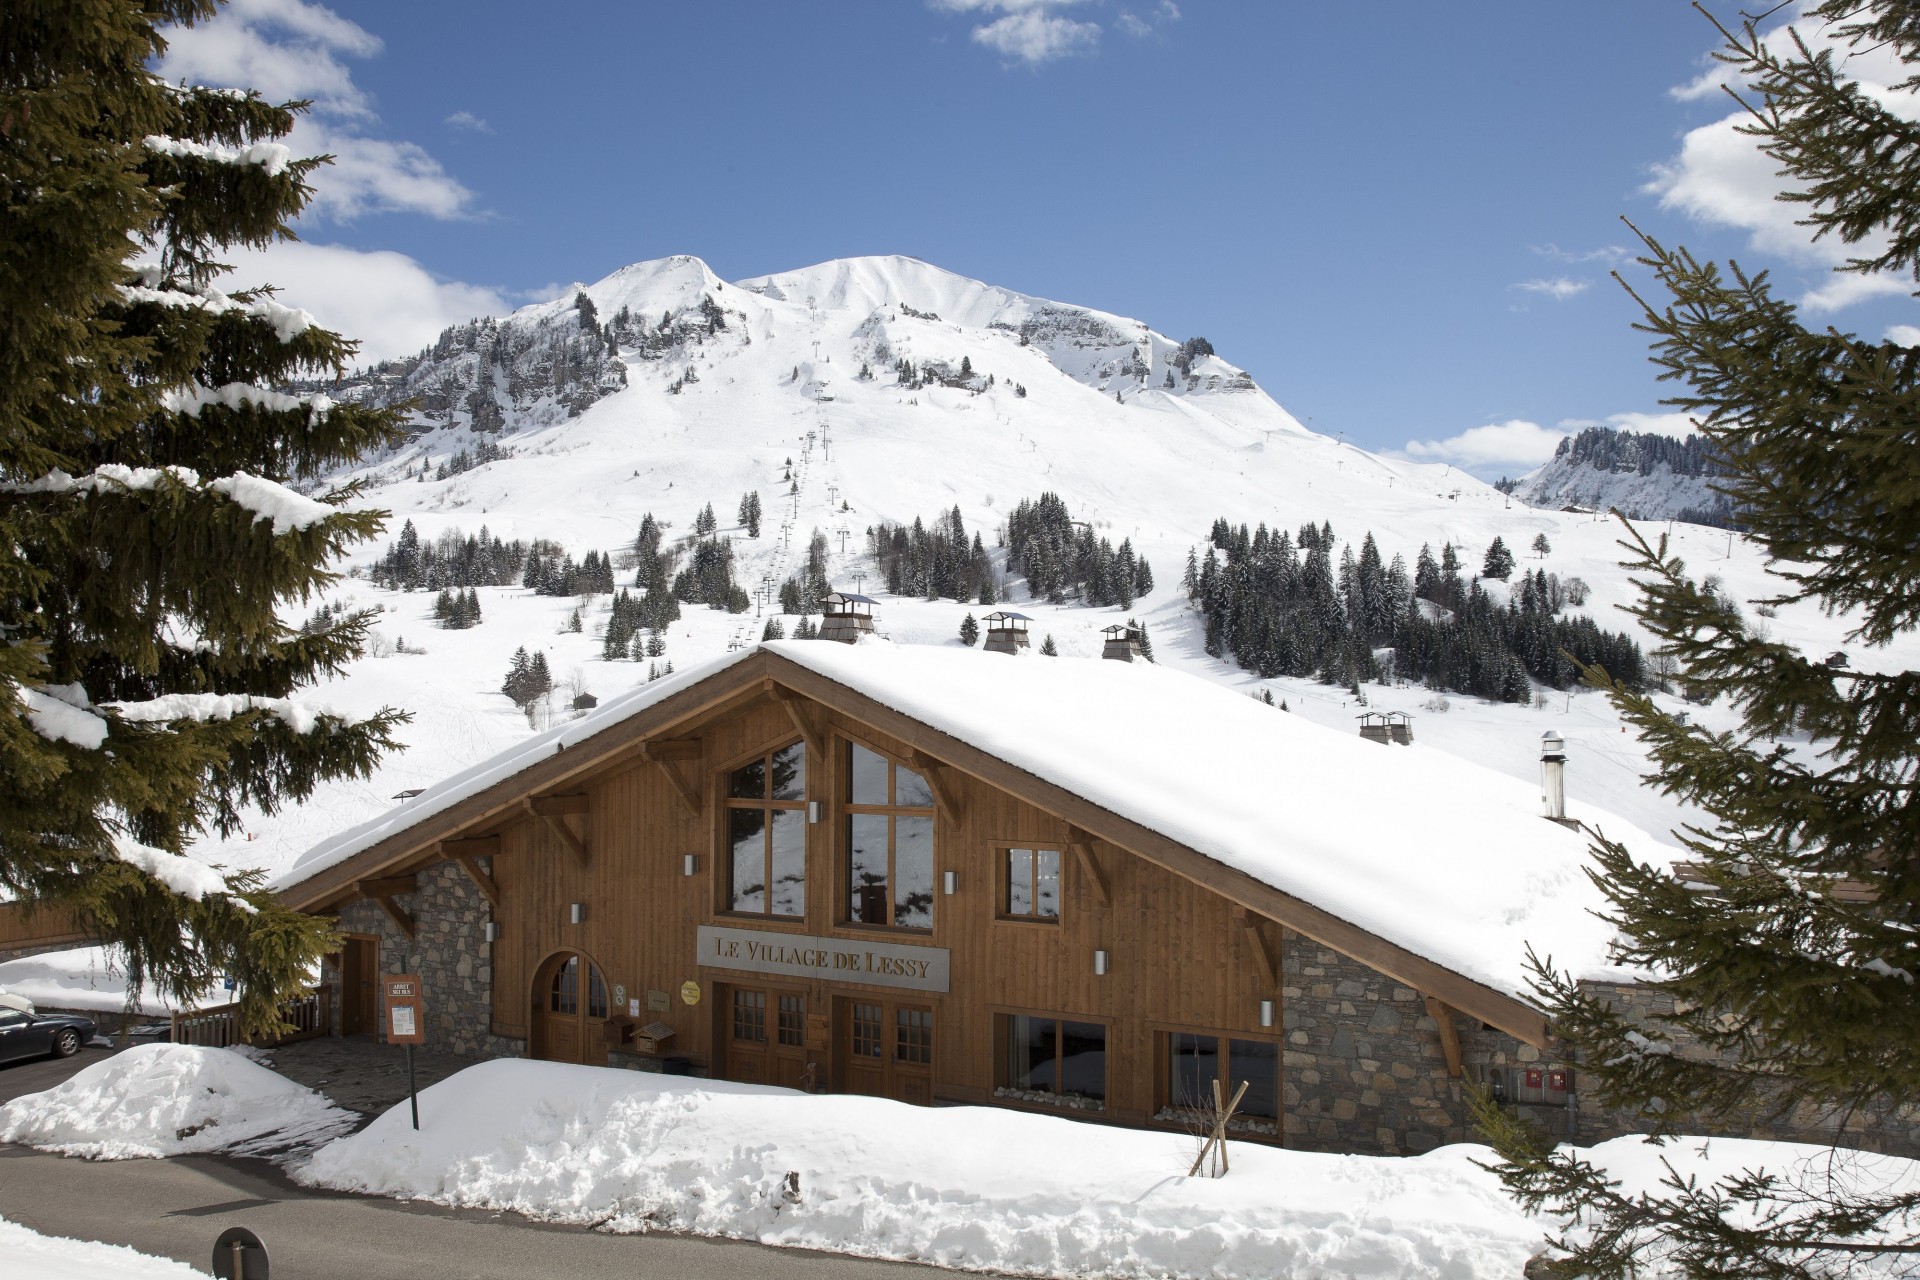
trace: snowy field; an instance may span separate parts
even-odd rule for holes
[[[24,997],[43,1010],[67,1010],[116,1015],[127,1008],[126,974],[108,948],[95,946],[48,953],[0,962],[0,991]],[[163,1017],[171,1013],[221,1005],[231,1001],[231,994],[218,987],[196,1002],[166,999],[150,989],[140,990],[133,1012],[146,1017]]]
[[[330,1128],[325,1100],[230,1051],[154,1046],[99,1064],[57,1089],[15,1100],[0,1115],[0,1139],[110,1158],[257,1149],[266,1117],[278,1117],[279,1141],[311,1156],[283,1156],[296,1180],[313,1186],[494,1210],[623,1233],[671,1231],[1031,1276],[1461,1280],[1515,1275],[1543,1247],[1548,1224],[1523,1215],[1478,1162],[1494,1158],[1487,1147],[1456,1144],[1413,1158],[1327,1155],[1230,1142],[1231,1169],[1223,1178],[1187,1177],[1198,1143],[1186,1134],[1132,1130],[993,1108],[918,1108],[890,1101],[519,1060],[484,1062],[423,1091],[417,1134],[402,1103],[350,1137]],[[1755,1168],[1802,1180],[1841,1176],[1920,1191],[1920,1163],[1803,1146],[1738,1140],[1678,1139],[1662,1147],[1623,1137],[1587,1153],[1630,1190],[1655,1190],[1667,1167],[1706,1181]]]
[[[183,1280],[204,1277],[206,1273],[178,1261],[141,1253],[129,1247],[44,1235],[0,1217],[0,1260],[4,1260],[3,1274],[10,1280]]]

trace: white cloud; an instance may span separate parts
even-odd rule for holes
[[[1121,10],[1115,20],[1116,27],[1129,36],[1136,38],[1144,38],[1155,33],[1157,25],[1165,25],[1179,21],[1182,16],[1180,9],[1172,0],[1161,0],[1145,18],[1127,9]]]
[[[1920,327],[1908,325],[1893,325],[1886,330],[1883,340],[1905,347],[1920,347]]]
[[[1029,65],[1037,65],[1064,57],[1094,52],[1103,30],[1097,23],[1074,20],[1059,12],[1085,0],[928,0],[930,7],[945,12],[1000,15],[972,29],[972,41]]]
[[[1443,440],[1410,441],[1403,450],[1407,456],[1420,461],[1450,462],[1468,469],[1497,467],[1530,469],[1551,459],[1557,446],[1570,433],[1520,419],[1475,427]]]
[[[1532,251],[1536,254],[1569,264],[1603,263],[1617,264],[1632,257],[1632,250],[1619,246],[1603,246],[1597,249],[1580,251],[1567,250],[1551,242],[1545,245],[1533,246]]]
[[[444,123],[452,127],[470,130],[476,132],[492,134],[493,130],[486,120],[470,112],[464,110],[458,111],[447,117]]]
[[[1776,199],[1783,186],[1775,163],[1759,151],[1756,139],[1738,131],[1751,118],[1728,100],[1732,109],[1725,117],[1687,132],[1677,155],[1655,168],[1649,190],[1660,197],[1662,207],[1682,212],[1695,220],[1745,231],[1753,250],[1803,268],[1830,269],[1850,258],[1876,254],[1883,242],[1872,239],[1850,247],[1830,236],[1815,243],[1810,229],[1796,223],[1808,210]],[[1804,16],[1802,3],[1795,3],[1761,35],[1770,48],[1790,53],[1789,27],[1797,29],[1815,51],[1832,48],[1842,78],[1856,81],[1880,104],[1904,119],[1920,119],[1920,97],[1891,88],[1909,75],[1887,46],[1851,50],[1835,39],[1829,26]],[[1847,273],[1835,276],[1805,293],[1799,302],[1813,310],[1838,310],[1861,300],[1907,289],[1900,280]],[[1725,99],[1723,88],[1745,93],[1732,77],[1733,68],[1713,59],[1697,78],[1672,90],[1681,101]]]
[[[369,136],[367,129],[378,122],[370,97],[354,83],[345,59],[375,56],[383,47],[376,36],[323,6],[302,0],[234,0],[213,18],[193,27],[167,29],[169,47],[156,68],[167,79],[214,86],[258,89],[268,100],[311,99],[313,104],[286,141],[301,155],[334,154],[335,162],[312,175],[316,194],[307,215],[345,219],[376,212],[413,212],[444,220],[469,215],[475,196],[415,143]]]
[[[1564,419],[1558,425],[1564,430],[1573,431],[1592,426],[1605,426],[1624,431],[1683,439],[1694,434],[1696,430],[1692,417],[1688,414],[1675,412],[1662,413],[1624,412],[1609,415],[1603,419]]]
[[[1563,277],[1551,277],[1520,282],[1513,287],[1550,298],[1556,301],[1563,301],[1584,292],[1591,282]]]
[[[437,279],[410,257],[393,251],[361,251],[344,246],[303,242],[279,242],[266,249],[233,255],[234,273],[220,285],[223,289],[270,283],[280,287],[279,301],[310,311],[321,324],[361,342],[359,360],[365,363],[411,355],[431,344],[446,327],[477,316],[502,314],[512,308],[500,290]]]

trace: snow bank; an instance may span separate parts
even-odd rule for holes
[[[182,1262],[139,1252],[129,1247],[61,1237],[46,1236],[0,1217],[0,1257],[5,1257],[8,1280],[183,1280],[202,1277],[206,1274]]]
[[[137,1046],[91,1065],[51,1090],[18,1098],[0,1107],[0,1140],[95,1159],[123,1159],[221,1151],[245,1154],[322,1140],[353,1125],[355,1118],[323,1097],[230,1050],[166,1044]]]
[[[108,947],[94,946],[44,953],[0,963],[0,989],[25,997],[40,1008],[116,1014],[126,1008],[126,975]],[[146,991],[134,1011],[145,1016],[163,1016],[175,1011],[175,1005]],[[223,993],[212,1003],[225,1003],[228,997]]]
[[[293,1176],[312,1185],[500,1209],[627,1232],[662,1229],[954,1266],[1044,1275],[1419,1277],[1516,1276],[1542,1236],[1472,1161],[1484,1148],[1454,1147],[1402,1160],[1289,1152],[1235,1142],[1226,1179],[1186,1178],[1195,1145],[1187,1138],[985,1108],[923,1108],[863,1097],[818,1095],[716,1081],[695,1082],[558,1064],[500,1059],[470,1068],[422,1093],[417,1135],[402,1104],[360,1133],[329,1144]],[[798,1174],[798,1199],[786,1194],[788,1174]]]

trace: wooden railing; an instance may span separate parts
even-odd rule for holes
[[[331,1028],[330,989],[324,987],[284,1003],[280,1008],[281,1017],[294,1029],[279,1036],[250,1039],[242,1034],[238,1004],[231,1004],[172,1014],[169,1037],[173,1043],[215,1047],[228,1047],[248,1043],[260,1048],[270,1048],[330,1034]]]

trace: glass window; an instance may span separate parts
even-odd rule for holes
[[[1219,1042],[1217,1037],[1184,1033],[1170,1033],[1168,1096],[1169,1105],[1180,1108],[1211,1108],[1213,1081],[1219,1077]]]
[[[777,1024],[778,1043],[784,1046],[800,1046],[804,1045],[805,999],[801,995],[783,994],[778,997]]]
[[[765,992],[736,989],[733,993],[732,1022],[733,1040],[763,1044],[766,1039],[765,1015],[766,1011]]]
[[[604,1018],[608,1016],[608,993],[603,977],[597,967],[588,965],[589,980],[587,1016],[593,1018]]]
[[[899,1009],[896,1015],[896,1060],[901,1063],[915,1065],[930,1065],[932,1061],[932,1013],[925,1010]]]
[[[1280,1049],[1276,1042],[1233,1039],[1229,1043],[1227,1075],[1237,1089],[1242,1080],[1249,1085],[1235,1114],[1270,1120],[1278,1120],[1280,1099],[1279,1081]]]
[[[1006,852],[1006,889],[1003,901],[1003,913],[1009,917],[1058,921],[1060,908],[1060,851],[1051,849],[1010,848]]]
[[[886,806],[889,802],[888,759],[855,742],[850,748],[850,776],[849,799],[852,804]]]
[[[728,911],[791,918],[804,918],[806,858],[805,775],[805,744],[799,741],[731,771],[728,776],[727,823]]]
[[[848,896],[847,918],[854,923],[926,930],[933,926],[935,864],[933,799],[922,777],[857,743],[848,744],[847,815],[845,829]]]
[[[550,1012],[573,1015],[578,1014],[578,978],[579,956],[570,956],[555,973],[550,992]]]
[[[881,1042],[883,1009],[881,1005],[857,1003],[852,1008],[852,1053],[857,1057],[878,1059],[882,1056]]]
[[[1027,1015],[1001,1015],[1006,1051],[999,1093],[1026,1101],[1048,1101],[1083,1109],[1097,1110],[1104,1107],[1106,1066],[1106,1027],[1102,1024]]]

